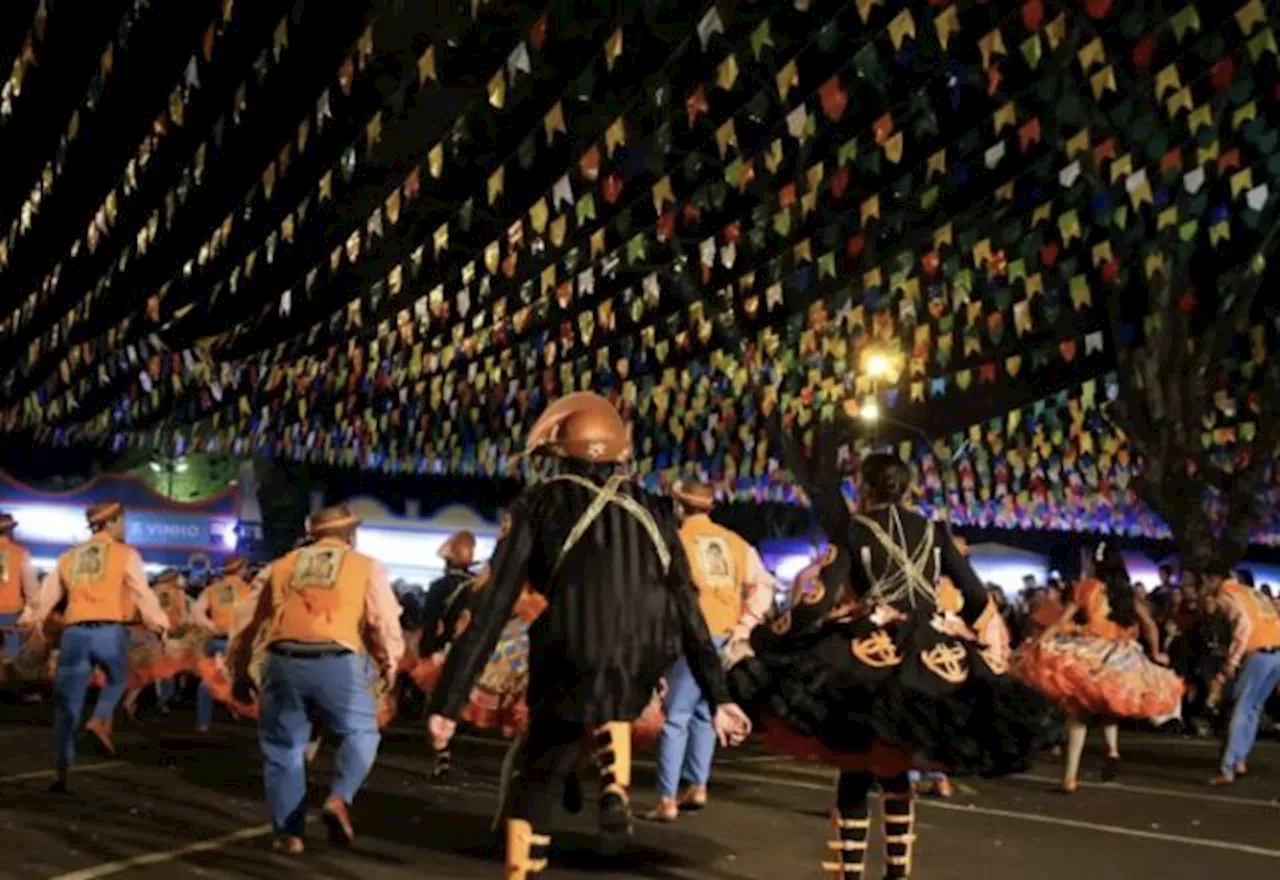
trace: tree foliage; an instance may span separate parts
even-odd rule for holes
[[[1131,342],[1123,325],[1121,292],[1109,296],[1109,313],[1118,360],[1119,394],[1107,412],[1113,422],[1127,437],[1143,467],[1132,487],[1141,499],[1168,524],[1181,554],[1184,568],[1195,571],[1234,565],[1246,555],[1251,534],[1266,514],[1263,491],[1273,469],[1280,438],[1280,358],[1264,357],[1255,378],[1257,391],[1238,403],[1250,410],[1242,415],[1256,425],[1256,431],[1239,432],[1231,457],[1214,456],[1202,437],[1214,425],[1223,367],[1260,313],[1274,319],[1276,303],[1258,301],[1266,275],[1265,248],[1246,266],[1223,278],[1217,289],[1198,294],[1191,284],[1189,272],[1156,272],[1149,292],[1146,331],[1140,342]]]

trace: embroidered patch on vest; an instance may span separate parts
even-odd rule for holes
[[[728,541],[719,536],[698,535],[693,538],[693,543],[696,549],[698,567],[706,586],[713,589],[720,589],[738,586],[733,567],[733,559]]]
[[[291,577],[289,587],[294,590],[314,589],[331,590],[335,588],[346,552],[345,548],[317,546],[300,549]]]
[[[105,544],[95,542],[76,548],[73,552],[70,566],[71,582],[72,587],[95,583],[105,578],[107,561],[107,548]]]

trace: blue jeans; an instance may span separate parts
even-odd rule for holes
[[[664,708],[665,720],[658,744],[657,789],[661,797],[676,797],[681,780],[699,788],[707,785],[717,742],[712,722],[711,708],[694,678],[686,659],[681,657],[666,676],[668,687]],[[713,640],[717,649],[723,649],[728,639],[722,636]]]
[[[206,728],[210,726],[213,720],[214,702],[212,695],[203,683],[198,687],[196,712],[197,716],[197,727]],[[210,657],[220,654],[226,654],[228,647],[228,639],[224,637],[216,637],[208,640],[205,646],[205,654]]]
[[[16,659],[20,655],[22,643],[22,633],[12,630],[1,633],[3,657],[8,660]],[[9,614],[0,614],[0,627],[14,627],[21,612]]]
[[[1267,653],[1254,653],[1246,659],[1233,687],[1235,701],[1220,769],[1223,775],[1234,775],[1235,767],[1246,760],[1256,741],[1263,708],[1265,704],[1280,683],[1280,652]]]
[[[95,718],[110,722],[126,687],[128,636],[125,626],[113,624],[97,626],[69,626],[62,635],[55,679],[55,758],[57,770],[64,772],[72,766],[75,756],[75,737],[83,710],[86,694],[95,665],[105,669],[108,684],[100,691],[94,713]]]
[[[371,663],[366,656],[354,654],[309,658],[289,657],[273,654],[267,660],[261,695],[259,739],[264,758],[265,787],[274,829],[278,835],[301,836],[306,817],[306,750],[313,730],[307,711],[314,710],[341,742],[336,759],[337,774],[330,793],[350,805],[373,765],[380,742]]]

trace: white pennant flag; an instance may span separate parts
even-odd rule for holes
[[[714,34],[724,34],[724,25],[717,9],[713,6],[704,16],[698,24],[697,29],[702,48],[706,49],[710,39]]]

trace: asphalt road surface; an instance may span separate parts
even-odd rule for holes
[[[5,880],[150,880],[306,877],[324,880],[404,880],[501,877],[500,847],[490,825],[504,743],[460,736],[455,753],[455,779],[443,785],[429,781],[430,757],[419,724],[402,724],[387,733],[379,760],[352,812],[358,840],[348,852],[329,848],[316,822],[306,855],[294,860],[272,854],[253,724],[222,722],[204,737],[194,733],[190,710],[118,727],[119,760],[106,762],[85,744],[70,795],[49,794],[50,707],[0,705],[0,879]],[[1133,734],[1121,740],[1124,760],[1119,784],[1084,783],[1073,797],[1056,793],[1057,767],[1048,760],[1026,778],[965,782],[953,800],[920,802],[915,877],[921,880],[1138,880],[1147,876],[1170,880],[1272,880],[1280,876],[1280,743],[1263,743],[1253,757],[1250,776],[1228,790],[1207,788],[1216,753],[1213,743],[1177,737]],[[639,822],[633,845],[623,856],[609,861],[593,854],[591,806],[579,817],[563,817],[556,830],[552,878],[688,878],[692,880],[802,880],[822,878],[832,774],[825,769],[759,753],[747,747],[718,757],[710,807],[671,826]],[[634,792],[638,811],[651,805],[652,762],[638,754]],[[1085,766],[1095,780],[1100,756],[1091,750]],[[327,745],[313,775],[327,779]],[[867,880],[880,877],[876,859]]]

